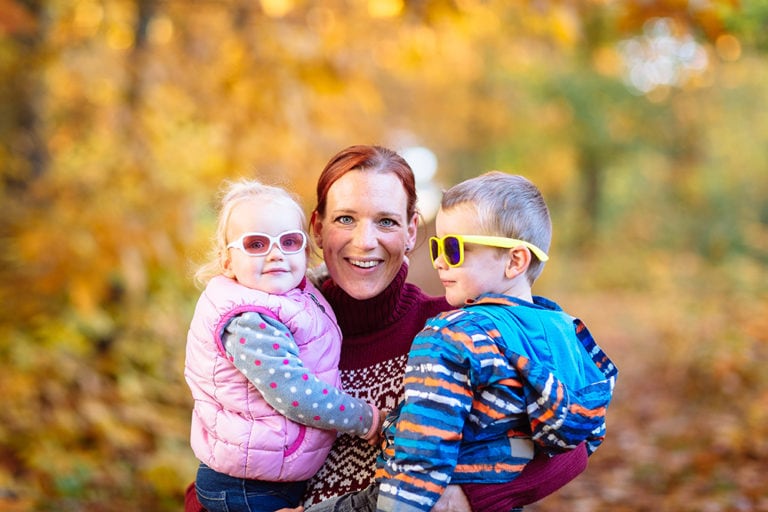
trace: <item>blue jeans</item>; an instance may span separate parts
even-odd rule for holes
[[[273,482],[236,478],[216,471],[201,463],[198,469],[195,485],[198,499],[205,509],[210,512],[273,512],[282,508],[294,508],[300,505],[306,488],[306,481],[294,482]]]

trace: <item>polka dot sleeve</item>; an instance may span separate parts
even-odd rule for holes
[[[260,392],[266,401],[281,414],[298,423],[318,428],[334,430],[364,437],[377,423],[378,412],[364,401],[357,399],[318,379],[303,363],[299,355],[299,349],[287,327],[274,319],[252,311],[233,318],[226,327],[223,337],[226,353],[232,362]]]

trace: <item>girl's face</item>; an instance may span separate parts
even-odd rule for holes
[[[273,244],[268,253],[262,256],[252,256],[237,248],[227,248],[224,264],[225,269],[232,273],[237,281],[247,287],[274,294],[282,294],[298,286],[304,277],[307,269],[307,249],[295,254],[283,254],[277,244]],[[238,240],[243,233],[254,232],[262,233],[275,237],[286,231],[303,230],[299,212],[294,208],[282,203],[263,199],[245,199],[233,208],[227,229],[227,239],[228,243]]]
[[[458,267],[449,267],[442,254],[435,260],[440,280],[445,289],[446,300],[454,307],[462,306],[467,300],[476,298],[483,293],[497,293],[509,295],[518,295],[513,289],[514,282],[507,277],[506,266],[509,256],[503,251],[493,247],[467,243],[464,247],[464,263]],[[482,235],[477,218],[476,208],[469,204],[459,204],[447,210],[439,209],[436,219],[436,236],[441,237],[448,235]]]
[[[402,184],[395,174],[352,171],[339,178],[328,190],[325,216],[314,218],[314,233],[331,277],[343,290],[356,299],[363,300],[377,296],[391,283],[402,265],[406,252],[406,246],[413,247],[416,239],[417,227],[417,216],[407,217],[407,197]]]

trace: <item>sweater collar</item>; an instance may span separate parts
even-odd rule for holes
[[[359,300],[352,297],[330,279],[323,283],[322,292],[334,310],[340,327],[344,337],[354,336],[380,330],[400,320],[408,311],[411,307],[413,300],[408,300],[411,294],[405,292],[410,288],[406,284],[408,265],[404,262],[395,277],[388,287],[378,295],[369,299]]]

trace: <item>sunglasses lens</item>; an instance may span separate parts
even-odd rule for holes
[[[254,255],[262,255],[267,253],[270,247],[270,241],[265,235],[250,235],[243,238],[243,247],[246,253]]]
[[[436,261],[439,256],[439,240],[434,237],[430,239],[430,255],[432,262]]]
[[[293,233],[288,233],[281,235],[279,240],[281,251],[285,254],[292,254],[300,252],[304,248],[305,240],[304,234],[300,232]]]
[[[458,265],[460,261],[461,253],[461,243],[459,239],[452,236],[448,236],[443,239],[443,243],[445,252],[446,259],[450,265]]]

